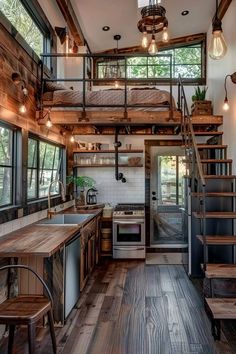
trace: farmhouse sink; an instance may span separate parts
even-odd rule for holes
[[[37,224],[44,225],[77,225],[85,221],[95,215],[93,214],[56,214],[58,215],[54,215],[51,219],[44,219],[38,222]]]

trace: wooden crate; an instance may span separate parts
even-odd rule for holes
[[[193,116],[200,115],[212,115],[212,102],[210,101],[205,100],[203,101],[194,101],[191,107],[191,111]]]

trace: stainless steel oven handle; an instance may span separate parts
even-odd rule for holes
[[[140,224],[144,224],[144,221],[142,220],[133,220],[131,221],[112,221],[116,224],[133,224],[131,225],[136,224],[134,225]]]
[[[131,251],[129,250],[133,251],[140,250],[145,250],[145,248],[143,247],[135,247],[129,246],[125,248],[123,247],[113,247],[114,250]]]

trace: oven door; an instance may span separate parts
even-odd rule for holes
[[[113,245],[121,245],[125,246],[140,245],[145,245],[145,221],[142,219],[134,219],[126,220],[122,219],[124,220],[113,220]]]

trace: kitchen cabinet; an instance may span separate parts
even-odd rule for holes
[[[94,167],[98,168],[103,167],[115,167],[115,150],[78,150],[74,152],[74,163],[73,167],[76,168]],[[118,163],[120,167],[143,167],[143,150],[123,150],[119,149],[119,158]]]

